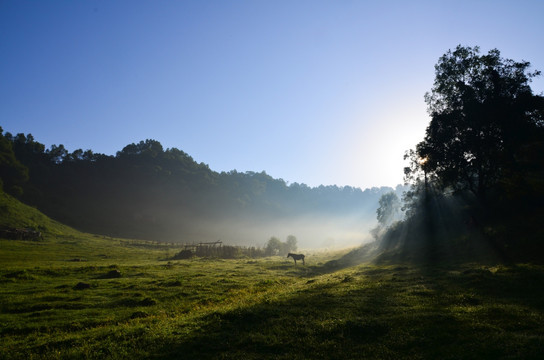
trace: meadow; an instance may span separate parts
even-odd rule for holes
[[[229,260],[198,258],[186,260],[171,260],[179,248],[66,231],[61,234],[47,234],[43,241],[0,240],[0,359],[461,359],[539,359],[544,352],[544,266],[528,264],[456,264],[425,266],[406,264],[376,264],[369,262],[353,263],[353,253],[307,252],[306,266],[294,266],[293,260],[280,257]]]

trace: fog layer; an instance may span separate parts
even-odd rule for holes
[[[224,243],[249,246],[263,246],[271,236],[283,238],[289,235],[296,235],[300,247],[315,248],[357,245],[369,240],[368,232],[374,225],[380,196],[395,189],[383,188],[362,189],[350,187],[326,186],[312,187],[298,183],[288,184],[265,173],[231,171],[219,173],[212,170],[205,164],[196,162],[185,152],[174,148],[165,150],[159,142],[150,140],[128,145],[114,156],[108,156],[78,149],[70,153],[61,145],[47,149],[30,135],[19,134],[15,136],[8,133],[2,137],[12,145],[15,156],[28,171],[28,178],[9,186],[25,202],[35,206],[53,218],[83,231],[112,236],[186,243],[214,241],[221,239]]]

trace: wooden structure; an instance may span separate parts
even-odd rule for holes
[[[190,244],[186,244],[184,245],[184,249],[189,250],[195,250],[199,248],[200,247],[204,247],[204,246],[208,247],[209,246],[214,247],[218,245],[220,248],[222,245],[222,241],[218,240],[219,241],[211,242],[203,242]]]

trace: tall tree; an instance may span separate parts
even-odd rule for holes
[[[271,237],[268,241],[265,248],[265,254],[269,256],[272,255],[276,255],[281,252],[282,248],[282,242],[276,237]]]
[[[298,250],[297,249],[297,238],[293,235],[288,235],[286,241],[286,247],[287,252],[294,251]]]
[[[389,192],[381,196],[379,200],[379,207],[376,212],[377,214],[377,219],[381,227],[385,228],[395,221],[400,219],[400,214],[401,205],[398,196],[393,192]]]
[[[4,188],[6,191],[19,196],[22,190],[21,185],[28,180],[28,169],[18,161],[13,150],[12,145],[9,138],[11,137],[8,132],[8,139],[3,134],[3,130],[0,126],[0,189]]]
[[[449,51],[440,58],[435,68],[435,82],[430,92],[424,96],[432,119],[426,131],[426,139],[417,145],[416,151],[426,175],[436,176],[441,186],[472,191],[481,198],[485,198],[486,190],[495,185],[507,170],[519,168],[518,155],[524,144],[534,141],[542,141],[544,122],[544,97],[533,94],[529,84],[534,77],[540,75],[539,71],[529,72],[530,63],[525,61],[519,62],[501,57],[497,49],[490,50],[487,55],[481,55],[478,47],[464,47],[459,45],[454,51]]]

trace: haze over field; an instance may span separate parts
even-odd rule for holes
[[[528,59],[536,69],[544,69],[543,26],[544,3],[539,1],[403,1],[381,2],[351,1],[192,1],[160,3],[141,1],[66,1],[44,2],[1,1],[0,6],[0,121],[4,131],[31,133],[47,146],[63,143],[70,151],[81,148],[112,155],[127,144],[150,138],[160,141],[166,147],[178,147],[216,171],[265,171],[273,177],[314,186],[322,184],[368,188],[375,186],[395,186],[402,182],[403,153],[421,140],[429,120],[422,95],[432,87],[436,59],[457,44],[479,45],[484,52],[497,47],[505,58]],[[544,90],[542,77],[531,85],[537,94]]]

